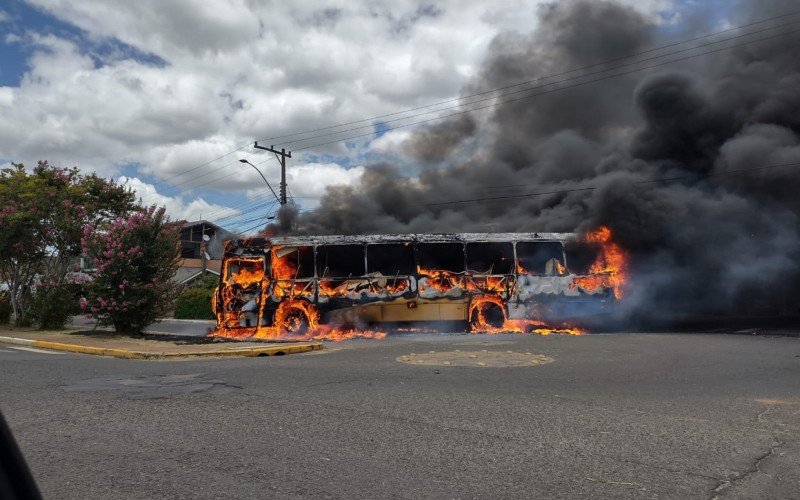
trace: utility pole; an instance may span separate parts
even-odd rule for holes
[[[279,151],[275,149],[273,144],[268,148],[263,146],[259,146],[256,140],[254,147],[256,148],[274,153],[276,157],[280,162],[281,168],[280,197],[279,202],[281,206],[286,205],[287,201],[286,166],[286,157],[291,158],[291,151],[288,152],[283,148]]]

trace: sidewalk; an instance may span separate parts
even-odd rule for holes
[[[15,344],[39,348],[78,353],[110,356],[127,359],[170,359],[194,357],[254,356],[268,356],[301,353],[323,349],[323,344],[318,342],[278,343],[244,342],[198,343],[183,343],[118,336],[103,332],[95,334],[79,334],[69,331],[41,331],[0,329],[0,343]]]

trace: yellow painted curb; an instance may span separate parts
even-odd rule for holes
[[[282,355],[300,353],[324,349],[323,343],[288,344],[279,346],[248,347],[189,353],[161,353],[134,351],[122,349],[106,348],[47,341],[7,338],[14,343],[18,343],[46,349],[96,355],[109,356],[125,359],[170,359],[196,357],[219,357],[242,356],[249,357]],[[27,340],[24,342],[13,342],[14,340]]]

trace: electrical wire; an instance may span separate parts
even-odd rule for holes
[[[585,81],[548,90],[534,94],[496,102],[479,107],[422,120],[389,128],[386,132],[456,116],[536,97],[548,94],[595,83],[626,75],[691,59],[761,42],[779,37],[796,33],[800,30],[794,30],[733,45],[652,64],[648,66],[633,69]],[[374,135],[374,131],[366,134],[361,134],[294,149],[294,151],[302,151],[350,140]],[[227,174],[194,187],[202,187],[227,178],[231,174]],[[569,82],[568,79],[557,83]]]
[[[773,17],[711,33],[649,49],[585,66],[549,75],[472,94],[449,99],[408,109],[344,123],[283,135],[263,139],[262,142],[292,137],[370,121],[429,108],[470,98],[529,84],[543,79],[556,77],[612,63],[669,48],[716,36],[733,31],[739,30],[772,21],[800,14],[800,11],[792,11]],[[767,29],[773,29],[781,26],[775,26]]]
[[[660,62],[650,65],[612,74],[586,81],[560,87],[533,94],[496,102],[486,105],[461,111],[414,122],[393,127],[380,131],[383,133],[398,129],[473,112],[539,96],[580,86],[595,83],[612,78],[614,78],[657,67],[718,52],[756,43],[783,36],[795,33],[800,30],[795,30],[732,45],[713,50]],[[619,68],[606,68],[597,73],[610,71],[634,64],[640,64],[645,61],[665,57],[690,50],[695,50],[702,47],[725,42],[753,35],[754,34],[794,24],[800,21],[782,24],[784,25],[775,26],[725,39],[669,53],[656,56],[643,60],[619,66]],[[369,136],[376,135],[374,131],[366,134],[362,134],[311,145],[295,149],[295,151],[300,151],[312,149],[331,144]],[[519,90],[514,92],[476,101],[466,104],[469,105],[484,101],[522,92],[529,92],[536,89],[536,87],[527,89]],[[580,75],[555,82],[551,82],[544,85],[545,86],[560,84],[590,76],[595,73],[591,73],[586,75]],[[190,188],[194,189],[214,183],[225,178],[230,177],[230,173]],[[204,177],[220,170],[236,162],[231,162],[204,174],[198,178]],[[732,28],[710,35],[695,38],[690,40],[695,40],[736,29],[741,29],[741,26],[736,28]],[[687,42],[678,42],[659,48],[652,49],[644,52],[651,52],[666,47],[679,45]],[[778,16],[769,19],[771,20],[796,14],[795,12]],[[173,186],[173,188],[191,182],[195,182],[197,178]],[[275,158],[270,157],[257,164],[260,165]],[[310,140],[317,137],[308,137],[294,142]],[[411,115],[397,120],[413,118],[418,115]],[[764,20],[757,23],[751,23],[750,25],[762,23],[769,20]],[[345,133],[347,130],[336,132],[337,133]],[[607,63],[603,63],[598,63],[589,67]],[[324,134],[319,136],[320,137],[332,134]],[[356,130],[363,127],[359,127],[351,130]],[[437,113],[443,110],[436,110]],[[513,86],[508,86],[504,88],[509,88]],[[578,70],[570,70],[573,72]],[[523,84],[515,84],[518,86]]]
[[[752,32],[679,50],[634,61],[611,68],[603,68],[599,70],[571,77],[558,81],[550,82],[528,88],[519,89],[514,91],[491,96],[452,106],[384,121],[382,124],[390,123],[418,117],[473,105],[479,103],[493,100],[499,98],[528,92],[549,86],[567,82],[618,69],[690,51],[709,46],[727,42],[759,33],[800,23],[800,20]],[[283,143],[284,146],[315,139],[368,128],[375,129],[373,124],[323,134],[312,137]],[[540,81],[551,77],[543,77],[532,81]],[[485,109],[481,107],[466,111]],[[307,148],[293,149],[299,151]],[[438,115],[435,119],[442,119]]]
[[[638,72],[644,70],[651,69],[669,64],[740,47],[800,32],[800,29],[784,33],[718,49],[675,59],[602,77],[529,95],[490,104],[466,110],[448,114],[397,126],[382,131],[382,133],[421,124],[470,113],[477,111],[515,102],[586,85]],[[294,149],[293,151],[302,151],[359,138],[376,135],[372,132],[365,134],[361,134],[345,138],[340,138],[335,140]],[[557,83],[563,83],[568,80],[565,80]]]
[[[431,207],[470,203],[493,201],[502,201],[554,194],[563,194],[601,189],[595,186],[593,187],[577,188],[542,192],[528,193],[460,200],[425,203],[420,205]],[[800,162],[787,163],[756,167],[701,174],[694,174],[653,179],[634,182],[633,184],[646,184],[664,182],[671,182],[681,180],[694,180],[704,178],[732,175],[737,175],[745,172],[765,170],[779,168],[800,166]]]
[[[447,100],[363,119],[284,135],[271,137],[263,140],[266,141],[297,136],[379,119],[394,116],[458,101],[530,84],[539,81],[593,68],[669,48],[716,36],[733,31],[739,30],[776,20],[800,14],[800,10],[787,13],[734,27],[668,44],[604,61],[590,65],[536,78],[536,79],[517,83]],[[154,187],[160,185],[210,164],[247,147],[248,143],[218,157],[154,183]],[[295,143],[354,130],[367,127],[358,127],[354,129],[342,130],[328,134],[298,139],[289,143]],[[738,37],[749,36],[757,33],[782,27],[794,23],[787,23],[783,25],[774,26],[740,35]],[[399,118],[391,121],[401,120],[454,108],[450,107],[432,111],[426,113]],[[230,162],[199,177],[204,177],[235,163]],[[737,38],[732,37],[725,40],[710,42],[710,44],[719,43]],[[180,186],[197,180],[196,178],[177,184]],[[690,48],[681,51],[693,50],[709,44],[705,44]],[[649,59],[664,57],[670,54],[663,54]],[[639,61],[628,64],[636,64],[644,61]],[[314,145],[306,149],[320,145]]]

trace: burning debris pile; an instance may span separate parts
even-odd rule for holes
[[[800,197],[800,107],[800,62],[795,49],[800,37],[791,15],[797,3],[789,0],[747,0],[726,4],[724,14],[709,8],[707,18],[684,19],[669,26],[626,5],[610,1],[575,0],[541,6],[539,25],[531,34],[505,33],[492,40],[481,74],[463,89],[463,96],[495,92],[498,106],[453,117],[413,134],[402,145],[402,152],[413,151],[413,157],[398,155],[396,162],[368,166],[358,185],[330,187],[318,210],[305,216],[299,225],[309,234],[413,233],[443,231],[585,231],[605,226],[593,236],[607,251],[586,276],[570,282],[569,287],[612,289],[628,319],[646,323],[662,314],[797,313],[800,307]],[[714,53],[653,67],[667,51],[650,49],[719,30],[720,24],[741,26],[771,18],[775,20],[678,47],[683,49],[723,38],[739,37],[717,45]],[[461,278],[442,268],[420,268],[420,293],[448,293]],[[538,96],[503,104],[502,92],[493,90],[521,81],[536,81]],[[536,294],[543,287],[562,287],[561,274],[568,272],[557,265],[548,282],[521,277],[518,286]],[[592,68],[593,79],[615,72],[621,61],[632,64],[625,74],[590,83],[579,68]],[[495,292],[507,284],[489,277],[479,285]],[[575,78],[566,86],[547,76],[568,73]],[[632,54],[647,52],[648,64],[638,64]],[[621,247],[630,254],[626,265]],[[406,172],[420,172],[413,179]]]

